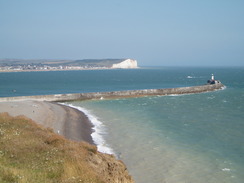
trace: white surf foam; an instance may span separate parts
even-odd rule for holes
[[[222,171],[227,171],[228,172],[232,170],[228,168],[227,168],[223,168]]]
[[[110,154],[115,154],[112,148],[108,145],[103,137],[104,134],[106,134],[106,129],[101,121],[99,121],[97,117],[88,110],[84,108],[79,106],[75,106],[71,104],[63,103],[59,103],[61,104],[69,107],[74,108],[82,112],[87,116],[90,121],[94,126],[93,128],[92,128],[94,132],[91,135],[93,140],[97,147],[99,152]]]
[[[220,90],[224,90],[228,87],[224,86],[220,88],[222,89]]]

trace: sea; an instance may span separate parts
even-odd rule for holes
[[[218,91],[195,94],[159,96],[153,96],[133,98],[105,99],[66,102],[65,104],[83,111],[94,125],[92,137],[97,145],[99,151],[111,154],[122,160],[137,183],[244,183],[244,177],[244,67],[144,67],[136,69],[64,71],[0,73],[0,97],[74,93],[116,91],[144,89],[167,88],[202,85],[214,74],[216,80],[220,80],[226,87]]]

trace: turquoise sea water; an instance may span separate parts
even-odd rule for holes
[[[114,153],[119,158],[123,160],[137,183],[158,183],[162,182],[169,183],[176,182],[181,183],[243,183],[244,177],[244,68],[146,68],[148,69],[125,70],[83,71],[26,73],[0,73],[1,96],[26,95],[85,92],[108,91],[151,88],[162,88],[197,85],[206,83],[212,73],[228,87],[223,90],[208,93],[172,96],[158,96],[138,98],[107,100],[76,101],[68,104],[78,107],[85,112],[96,125],[94,137],[99,146],[100,150]]]
[[[115,91],[135,89],[162,88],[167,88],[184,86],[199,85],[206,82],[212,72],[215,73],[215,69],[200,69],[196,70],[192,68],[172,68],[167,68],[143,69],[121,70],[93,70],[75,71],[29,72],[4,73],[0,73],[0,97],[13,96],[44,95],[45,94],[72,93],[105,91]],[[186,79],[188,75],[194,77],[191,79]]]

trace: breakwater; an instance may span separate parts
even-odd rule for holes
[[[40,101],[60,102],[65,101],[83,100],[94,99],[104,99],[109,98],[107,99],[119,98],[140,97],[146,96],[161,95],[170,95],[187,94],[200,93],[218,90],[223,88],[225,86],[221,83],[216,83],[218,84],[206,85],[197,86],[185,87],[173,88],[155,89],[133,90],[122,91],[102,92],[84,93],[62,94],[46,95],[28,96],[6,97],[4,97],[0,98],[0,102],[13,101],[33,100]]]

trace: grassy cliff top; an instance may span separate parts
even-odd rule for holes
[[[76,142],[67,140],[61,136],[56,134],[50,129],[43,128],[24,116],[14,117],[9,116],[6,112],[5,113],[0,114],[0,182],[5,183],[15,182],[22,183],[44,183],[54,183],[52,182],[65,183],[81,182],[88,183],[119,182],[130,183],[133,181],[126,168],[122,162],[117,160],[111,155],[103,154],[97,151],[96,147],[83,142]]]

